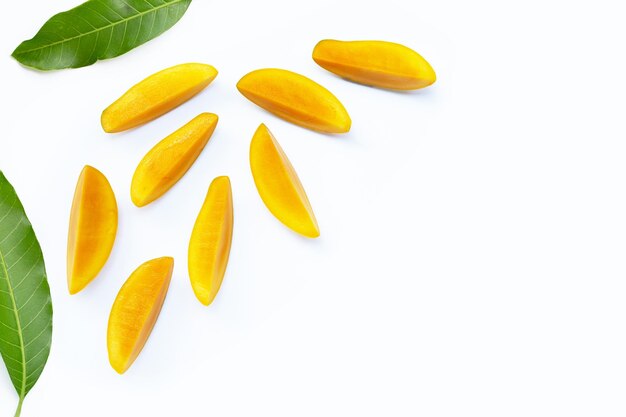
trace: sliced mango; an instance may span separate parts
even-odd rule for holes
[[[315,62],[325,69],[349,80],[362,84],[389,89],[406,90],[413,90],[426,87],[436,82],[436,75],[432,67],[423,57],[413,50],[405,46],[395,43],[383,41],[351,41],[323,40],[314,47],[313,58]]]
[[[188,269],[193,291],[200,302],[207,306],[212,303],[220,288],[226,269],[231,247],[233,228],[233,204],[230,180],[227,176],[221,176],[214,179],[210,186],[205,200],[194,226],[189,245],[188,260]]]
[[[131,366],[142,350],[154,326],[163,305],[169,286],[173,270],[174,259],[170,257],[163,257],[148,261],[137,268],[126,281],[119,292],[112,307],[108,323],[107,340],[107,345],[110,364],[117,373],[122,374]]]
[[[214,66],[197,63],[188,63],[179,65],[163,70],[152,75],[132,87],[102,113],[101,122],[103,129],[109,133],[119,132],[139,126],[159,117],[185,102],[200,92],[211,83],[218,73]]]
[[[67,261],[67,274],[69,294],[76,294],[86,287],[99,273],[105,264],[111,252],[116,236],[118,221],[118,210],[115,195],[107,179],[100,171],[90,166],[85,166],[81,173],[76,187],[71,210],[68,238]]]
[[[261,124],[254,135],[250,147],[250,161],[252,173],[256,187],[263,201],[272,214],[285,225],[294,231],[306,237],[315,238],[320,235],[319,227],[304,189],[293,167],[282,149],[270,131],[265,125]]]
[[[237,84],[238,90],[249,100],[268,111],[288,121],[310,129],[327,133],[344,133],[349,131],[351,126],[351,119],[341,102],[328,90],[305,76],[290,71],[279,69],[260,69],[245,75]]]
[[[131,187],[131,198],[134,204],[139,207],[145,206],[163,195],[182,178],[198,157],[208,142],[217,125],[218,116],[210,113],[203,113],[161,141],[146,154],[139,164],[133,176]]]

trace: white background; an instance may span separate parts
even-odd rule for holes
[[[22,68],[8,56],[20,41],[31,37],[49,16],[78,4],[74,0],[4,2],[0,41],[0,167],[18,191],[43,247],[54,304],[54,337],[48,365],[24,404],[23,416],[429,416],[626,416],[626,163],[624,23],[617,1],[398,1],[194,1],[185,17],[170,32],[122,57],[82,69],[42,74]],[[120,227],[114,251],[102,274],[83,293],[70,297],[66,289],[65,258],[68,217],[76,180],[84,163],[102,169],[114,186],[120,210]],[[345,82],[316,66],[310,57],[314,43],[323,38],[394,40],[414,48],[431,62],[439,77],[434,87],[408,94],[381,91]],[[353,130],[345,136],[324,136],[283,122],[246,101],[235,89],[236,81],[249,70],[277,66],[307,74],[341,98],[353,118]],[[141,262],[166,254],[176,258],[175,273],[161,316],[141,356],[124,376],[117,375],[107,363],[106,330],[109,309],[123,281]],[[131,85],[157,70],[192,60],[216,66],[221,74],[204,93],[149,125],[118,135],[105,135],[98,124],[101,111]],[[212,177],[229,174],[234,190],[236,224],[231,259],[222,289],[213,305],[205,309],[194,299],[186,271],[186,250],[191,229]],[[260,122],[267,123],[291,159],[309,195],[321,227],[321,239],[310,241],[293,234],[270,215],[257,195],[248,167],[248,142]],[[141,210],[130,204],[129,184],[138,160],[159,140],[202,111],[216,112],[221,118],[214,137],[187,175],[163,198]],[[0,372],[0,416],[12,415],[17,399],[5,371]]]

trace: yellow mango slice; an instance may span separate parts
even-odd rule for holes
[[[320,235],[319,227],[304,189],[293,167],[282,149],[268,128],[263,123],[257,130],[253,137],[250,147],[250,161],[252,173],[256,187],[263,201],[272,214],[285,225],[296,232],[306,237],[315,238]]]
[[[103,111],[101,118],[101,123],[105,132],[112,133],[119,132],[139,126],[159,117],[185,102],[200,92],[211,83],[218,73],[214,66],[197,63],[188,63],[179,65],[163,70],[152,75],[132,87],[116,101]]]
[[[314,47],[313,58],[315,62],[325,69],[351,81],[367,85],[389,89],[404,90],[413,90],[426,87],[436,82],[436,75],[430,64],[420,54],[405,46],[394,43],[382,41],[351,41],[323,40]]]
[[[206,197],[193,229],[190,241],[188,255],[188,269],[193,291],[200,302],[207,306],[212,303],[220,288],[226,269],[231,247],[233,228],[233,204],[230,180],[226,175],[214,179],[210,186]]]
[[[163,195],[182,178],[193,164],[208,142],[217,125],[218,116],[210,113],[202,113],[185,125],[161,141],[146,154],[137,167],[132,179],[131,188],[131,198],[134,204],[139,207],[145,206]]]
[[[109,318],[107,336],[107,345],[110,364],[117,373],[122,374],[131,366],[142,350],[154,326],[163,305],[169,286],[173,270],[174,259],[170,257],[163,257],[148,261],[137,268],[126,281],[120,290],[113,304]]]
[[[306,77],[290,71],[279,69],[260,69],[245,75],[237,84],[238,90],[249,100],[268,111],[286,120],[301,126],[314,130],[327,133],[344,133],[349,131],[351,126],[351,119],[343,105],[330,91]]]
[[[67,259],[67,274],[69,294],[76,294],[86,287],[98,274],[105,264],[112,250],[116,236],[118,221],[118,210],[115,195],[106,177],[98,170],[90,166],[85,166],[81,173],[76,187],[71,210],[68,238]]]

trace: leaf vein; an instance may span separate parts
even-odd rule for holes
[[[31,324],[35,322],[35,321],[41,314],[45,310],[48,305],[47,303],[44,303],[38,313],[23,327],[23,331],[25,331]]]
[[[23,308],[25,308],[36,293],[36,292],[41,286],[45,281],[45,276],[40,282],[35,289],[31,294],[28,299],[24,302],[24,304],[18,308],[18,312],[22,311]],[[24,329],[25,328],[22,328],[22,332]]]
[[[35,359],[49,347],[46,343],[34,356],[33,356],[27,360],[26,365],[27,365],[32,361]]]
[[[97,29],[58,41],[40,46],[29,49],[18,51],[17,54],[21,55],[36,51],[40,49],[48,48],[58,44],[62,45],[75,39],[83,36],[87,36],[95,32],[104,30],[110,27],[115,26],[122,23],[121,21],[108,25],[106,25]],[[145,14],[154,13],[163,8],[167,8],[174,7],[180,3],[181,3],[187,0],[174,0],[174,1],[158,6],[153,9],[143,12],[138,12],[138,14],[131,16],[127,18],[123,17],[125,24],[129,21],[137,18]]]
[[[1,240],[0,241],[0,245],[4,243],[7,239],[13,235],[13,234],[18,228],[21,224],[21,221],[18,221],[13,229]]]
[[[1,338],[0,337],[0,342],[2,342],[14,347],[20,349],[22,348],[18,345],[5,339]]]
[[[35,245],[35,239],[32,239],[32,240],[29,246],[22,254],[12,265],[8,267],[8,271],[11,271],[26,255]]]
[[[101,13],[95,8],[89,7],[89,10],[93,11],[95,13],[101,17],[107,22],[110,24],[111,24],[115,23]],[[89,5],[89,3],[86,4]]]
[[[31,340],[24,346],[25,349],[38,339],[39,337],[47,331],[47,328],[44,328]]]
[[[14,290],[17,290],[21,285],[30,275],[34,269],[36,267],[40,257],[38,257],[37,260],[37,262],[33,262],[30,269],[29,270],[22,280],[18,283],[15,286]]]
[[[16,203],[17,199],[16,197],[13,201],[11,206],[7,209],[7,213],[0,219],[0,224],[2,224],[2,223],[10,213],[14,206],[15,206],[15,201]]]
[[[5,278],[7,282],[11,300],[14,306],[14,313],[17,329],[13,329],[13,331],[17,332],[21,353],[22,359],[21,384],[21,388],[19,394],[21,398],[25,393],[26,357],[26,355],[23,335],[21,330],[20,319],[14,294],[9,276],[9,271],[7,268],[6,261],[0,247],[0,263],[2,266]],[[0,321],[0,323],[11,329],[11,327]],[[17,199],[17,194],[15,198]]]
[[[25,234],[18,243],[13,246],[4,256],[7,257],[22,243],[25,239],[29,237],[29,235],[27,234]]]

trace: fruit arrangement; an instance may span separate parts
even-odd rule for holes
[[[104,175],[92,167],[85,167],[79,179],[72,207],[68,245],[68,285],[71,295],[79,292],[95,278],[109,256],[116,235],[118,214],[114,194]],[[336,134],[349,132],[351,125],[350,116],[340,101],[327,89],[305,76],[282,69],[262,69],[249,72],[236,85],[243,96],[268,111],[290,122],[315,131]],[[408,48],[394,43],[375,41],[345,42],[326,40],[314,47],[313,58],[321,66],[349,80],[376,87],[409,90],[428,86],[435,81],[434,71],[420,55]],[[138,356],[156,321],[167,292],[174,262],[172,258],[165,257],[146,262],[131,275],[120,291],[111,310],[107,339],[110,363],[117,372],[124,373]],[[320,231],[311,204],[293,166],[266,124],[260,124],[250,143],[250,167],[258,193],[269,211],[288,228],[308,238],[318,238]],[[217,295],[226,270],[233,232],[233,203],[229,177],[218,177],[213,181],[192,232],[188,255],[188,271],[193,292],[202,304],[209,305]],[[102,128],[109,133],[124,131],[148,122],[170,111],[201,91],[215,79],[217,72],[211,65],[189,63],[166,69],[148,77],[131,88],[101,114]],[[132,178],[130,199],[139,208],[161,197],[183,177],[207,144],[218,123],[218,115],[202,113],[155,145],[140,162]]]

